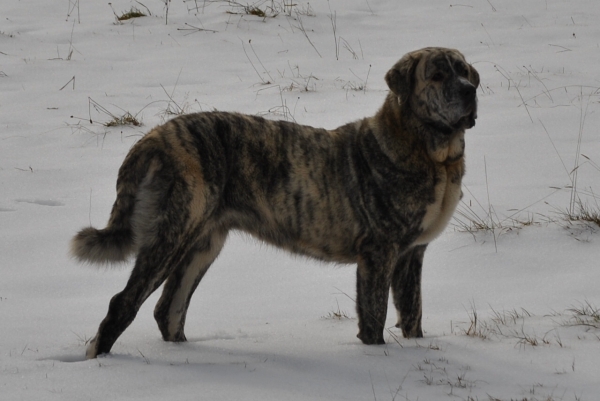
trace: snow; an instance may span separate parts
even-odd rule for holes
[[[600,173],[600,75],[600,4],[595,0],[411,1],[351,0],[294,2],[297,13],[262,19],[224,1],[171,1],[167,20],[164,1],[143,2],[153,15],[116,24],[112,8],[104,2],[19,0],[0,3],[0,316],[0,399],[5,400],[450,400],[597,400],[600,389],[600,323],[569,310],[600,306],[599,227],[560,221],[560,213],[569,207],[573,169],[577,165],[577,195],[597,211]],[[375,113],[382,103],[387,89],[382,76],[404,53],[425,46],[458,47],[481,74],[478,125],[467,133],[467,170],[463,211],[500,225],[492,231],[465,232],[457,220],[428,248],[423,277],[425,339],[408,340],[390,326],[386,346],[365,346],[356,338],[357,326],[354,304],[354,267],[334,266],[290,255],[234,233],[193,299],[186,325],[188,344],[163,343],[151,314],[158,295],[149,299],[109,355],[85,362],[85,342],[93,336],[111,297],[124,286],[130,267],[98,269],[78,265],[67,256],[68,240],[84,225],[104,226],[112,204],[117,170],[129,148],[150,128],[172,117],[170,112],[218,109],[265,115],[328,128]],[[129,111],[143,126],[104,127],[112,118],[100,108],[118,117]],[[112,0],[112,7],[118,15],[134,6],[147,11],[136,1]],[[289,1],[256,2],[263,9]],[[395,324],[395,312],[390,304],[388,326]]]

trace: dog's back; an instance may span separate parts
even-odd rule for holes
[[[157,219],[168,219],[171,224],[189,225],[201,221],[204,229],[239,229],[250,233],[268,242],[295,252],[327,260],[354,262],[356,253],[352,239],[360,232],[348,193],[357,191],[348,172],[353,169],[351,150],[348,143],[354,133],[348,128],[341,133],[232,113],[211,112],[186,115],[175,119],[149,133],[132,148],[120,169],[117,184],[117,195],[107,227],[101,230],[90,227],[84,228],[72,239],[71,252],[78,260],[94,263],[122,262],[143,245],[159,241],[162,234],[154,226]],[[161,206],[167,196],[179,203],[176,216]]]

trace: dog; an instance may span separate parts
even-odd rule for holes
[[[200,281],[222,249],[230,230],[240,230],[287,251],[326,261],[357,264],[357,292],[358,338],[365,344],[383,344],[390,287],[398,316],[397,324],[406,338],[422,337],[421,276],[423,257],[428,244],[445,229],[462,195],[461,182],[464,172],[464,132],[476,124],[479,75],[458,50],[443,48],[426,48],[406,54],[384,76],[390,91],[376,115],[329,130],[235,113],[207,112],[179,116],[150,131],[131,148],[118,173],[117,194],[106,229],[83,228],[71,241],[71,254],[79,261],[102,264],[124,261],[133,253],[137,259],[125,288],[111,299],[108,312],[85,352],[88,359],[109,352],[115,342],[133,320],[141,305],[164,282],[164,289],[153,313],[164,341],[185,342],[184,326],[189,302]]]

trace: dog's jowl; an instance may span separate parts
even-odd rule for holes
[[[72,239],[71,252],[78,260],[99,263],[122,262],[135,253],[135,265],[125,288],[111,299],[109,309],[86,353],[89,359],[108,351],[132,321],[145,299],[164,282],[164,290],[153,314],[166,341],[185,341],[184,326],[189,302],[201,279],[220,252],[230,230],[240,230],[288,251],[328,261],[357,264],[357,289],[358,337],[366,344],[382,344],[390,287],[398,316],[397,325],[405,337],[421,337],[421,268],[426,247],[446,226],[460,198],[464,164],[465,130],[476,125],[478,74],[457,49],[427,48],[407,54],[384,76],[390,90],[380,110],[373,116],[329,130],[221,111],[180,116],[152,130],[132,148],[118,172],[117,195],[106,229],[84,228]]]

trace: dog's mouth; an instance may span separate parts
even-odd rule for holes
[[[468,113],[469,114],[464,115],[453,122],[445,119],[441,120],[425,119],[428,125],[436,129],[438,131],[450,135],[458,131],[464,131],[465,129],[469,129],[475,126],[475,121],[477,117],[476,109],[474,109]]]
[[[476,96],[464,98],[448,105],[447,109],[453,111],[449,114],[439,113],[432,113],[426,117],[421,117],[421,120],[438,131],[449,135],[453,133],[474,127],[477,116],[477,100]]]
[[[466,101],[467,104],[465,108],[465,114],[456,121],[452,126],[453,128],[458,129],[469,129],[475,126],[477,117],[477,99],[475,99]]]
[[[475,109],[474,111],[473,111],[467,115],[459,119],[459,121],[452,126],[456,129],[464,128],[468,129],[472,128],[476,125],[477,113]]]
[[[470,115],[468,116],[462,117],[458,122],[452,125],[453,130],[469,129],[475,126],[475,118]]]

